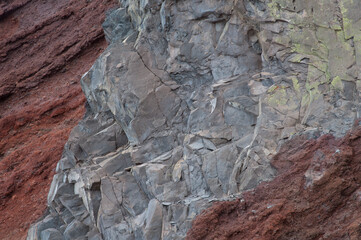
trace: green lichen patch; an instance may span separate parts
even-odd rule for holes
[[[344,33],[345,37],[345,39],[351,39],[352,37],[356,38],[360,38],[361,36],[361,20],[359,16],[361,11],[361,5],[359,1],[353,0],[341,0],[340,3],[340,7],[342,15]]]
[[[297,93],[300,93],[300,85],[298,80],[297,77],[293,76],[291,78],[293,85],[293,87]]]
[[[286,104],[288,100],[285,87],[281,86],[274,86],[276,87],[271,87],[273,90],[268,93],[270,93],[267,97],[266,102],[270,105],[274,107],[276,107],[280,105],[284,105]]]
[[[343,88],[343,86],[341,78],[338,76],[337,76],[332,80],[331,84],[334,88],[338,90],[342,90]]]
[[[305,72],[301,69],[298,76],[302,76],[299,80],[296,76],[291,78],[293,86],[292,91],[294,91],[298,97],[302,98],[301,105],[306,107],[325,94],[333,94],[331,90],[343,91],[343,85],[342,81],[354,81],[358,74],[356,69],[361,69],[361,17],[360,19],[361,6],[360,1],[350,0],[341,0],[337,1],[323,0],[316,1],[312,0],[286,1],[288,0],[271,0],[268,5],[271,14],[274,18],[289,23],[284,25],[283,34],[275,34],[271,42],[285,46],[292,54],[288,59],[289,62],[297,65],[298,63],[307,64],[307,69],[306,78],[303,77]],[[289,104],[290,99],[285,96],[286,92],[281,88],[275,86],[269,89],[267,99],[270,105],[277,106],[284,104]]]

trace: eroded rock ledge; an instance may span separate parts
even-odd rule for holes
[[[235,199],[244,191],[255,187],[262,182],[273,180],[278,170],[269,163],[284,142],[301,135],[310,139],[326,134],[342,136],[351,128],[360,111],[359,99],[360,33],[360,22],[355,11],[361,7],[355,2],[346,0],[333,2],[304,0],[288,1],[279,0],[249,1],[142,1],[124,0],[109,16],[104,24],[106,36],[111,44],[82,79],[82,85],[88,104],[86,116],[72,132],[60,161],[48,196],[49,214],[29,230],[28,239],[48,239],[52,236],[69,239],[184,239],[195,217],[215,201]]]

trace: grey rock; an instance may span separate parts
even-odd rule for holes
[[[131,25],[131,20],[125,8],[117,8],[119,9],[115,9],[110,13],[108,15],[104,23],[102,24],[106,38],[108,42],[112,42],[117,40],[121,40],[122,41],[129,36],[134,33],[133,29]]]
[[[64,238],[62,234],[56,229],[52,228],[48,228],[50,229],[47,229],[41,232],[41,240],[64,240]]]
[[[74,166],[71,161],[69,161],[66,157],[61,159],[60,159],[58,163],[56,168],[56,172],[64,171],[70,169]]]
[[[128,224],[127,224],[123,222],[123,223],[116,224],[107,229],[106,230],[104,233],[104,238],[107,239],[111,239],[128,240],[133,240],[135,239],[133,234],[130,231],[129,233],[129,228]]]
[[[54,217],[50,215],[47,215],[44,219],[39,222],[38,222],[31,226],[28,232],[27,240],[38,240],[42,239],[41,236],[42,232],[48,229],[55,229],[63,224],[63,222],[60,216],[56,216]]]
[[[76,220],[72,221],[67,227],[64,232],[64,236],[66,240],[69,240],[76,239],[79,237],[85,236],[87,233],[89,229],[89,227],[82,223]]]
[[[122,181],[123,185],[123,205],[126,210],[132,215],[135,216],[141,213],[145,210],[147,206],[149,201],[147,197],[144,193],[139,187],[137,182],[133,176],[129,174],[124,174],[123,176],[119,177],[120,181]]]
[[[204,155],[202,169],[206,178],[208,185],[213,193],[218,197],[224,197],[228,193],[229,187],[229,178],[231,174],[236,160],[238,155],[238,151],[236,146],[230,144]]]
[[[157,200],[153,199],[149,202],[149,204],[147,210],[145,219],[146,223],[144,234],[144,239],[149,240],[156,240],[161,238],[162,232],[162,227],[163,223],[162,222],[163,218],[162,213],[162,206]]]
[[[114,173],[122,170],[133,165],[130,153],[126,153],[118,152],[118,153],[108,158],[100,163],[99,164],[106,173],[110,175],[114,174]]]
[[[73,216],[77,218],[83,217],[83,215],[87,213],[86,209],[81,198],[75,195],[65,194],[60,197],[59,198],[59,199],[63,206],[64,206],[69,210],[72,215]]]
[[[121,131],[118,125],[114,123],[114,124],[99,132],[92,136],[90,136],[84,140],[85,141],[79,144],[82,149],[89,155],[95,156],[104,155],[110,152],[112,152],[116,150],[116,133],[117,131]]]

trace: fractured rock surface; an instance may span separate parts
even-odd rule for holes
[[[350,129],[360,113],[359,96],[360,79],[358,73],[359,58],[358,45],[360,35],[359,20],[353,11],[360,8],[356,2],[344,0],[336,2],[303,0],[295,1],[274,0],[254,1],[172,1],[152,0],[146,1],[122,0],[119,7],[109,15],[103,26],[110,45],[83,77],[81,83],[88,104],[85,117],[72,132],[59,162],[48,196],[49,214],[29,230],[28,239],[40,239],[41,235],[61,233],[64,239],[184,239],[195,217],[215,201],[235,199],[244,191],[255,187],[262,182],[272,180],[281,168],[272,166],[270,162],[283,143],[300,135],[305,139],[312,139],[324,134],[343,135]],[[308,187],[323,178],[322,173],[311,170],[306,174]]]
[[[0,239],[25,239],[27,230],[31,224],[44,214],[46,207],[46,196],[49,189],[56,164],[60,157],[64,146],[72,128],[78,123],[85,111],[84,106],[85,98],[81,90],[79,80],[107,45],[101,25],[104,20],[106,10],[114,6],[114,2],[109,1],[95,0],[91,2],[81,1],[51,1],[5,0],[0,2],[0,161]],[[50,230],[43,237],[51,238],[57,234]]]
[[[274,158],[272,163],[280,174],[272,181],[260,184],[256,189],[243,193],[242,198],[229,202],[219,202],[196,218],[186,239],[281,239],[347,239],[356,240],[361,238],[361,233],[359,224],[361,219],[359,208],[361,203],[360,164],[360,140],[361,128],[359,127],[342,138],[336,139],[330,135],[325,135],[316,140],[312,139],[307,141],[302,137],[295,139],[284,145],[280,151]]]

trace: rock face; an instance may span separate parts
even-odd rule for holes
[[[106,10],[114,6],[115,2],[96,0],[90,2],[82,1],[36,1],[21,0],[11,1],[5,0],[0,2],[0,160],[0,239],[25,239],[28,226],[42,216],[46,208],[46,196],[49,189],[56,164],[59,159],[70,132],[84,114],[85,110],[84,106],[85,98],[81,91],[79,81],[81,77],[91,66],[95,60],[107,45],[101,25],[104,20]],[[54,233],[50,231],[43,236],[53,236]]]
[[[272,164],[278,170],[279,174],[273,181],[260,184],[256,189],[243,193],[242,198],[229,202],[221,202],[216,204],[196,218],[187,239],[293,239],[350,239],[354,240],[361,239],[360,225],[361,216],[359,211],[361,200],[361,189],[360,156],[361,126],[341,139],[336,139],[332,136],[325,135],[316,140],[295,139],[284,145],[278,154],[274,157]]]
[[[359,104],[360,22],[356,13],[361,7],[356,1],[345,0],[336,2],[303,0],[293,1],[276,0],[270,1],[214,1],[122,0],[119,7],[109,15],[103,26],[110,45],[83,77],[81,83],[88,102],[86,116],[72,132],[59,162],[48,196],[49,214],[29,230],[28,239],[40,239],[42,235],[59,234],[65,239],[184,239],[195,217],[215,201],[235,199],[244,191],[255,187],[262,182],[272,180],[278,172],[297,163],[288,163],[284,169],[269,163],[284,142],[295,137],[314,139],[326,133],[341,137],[351,128],[361,109]],[[307,172],[307,187],[311,187],[324,176],[318,166]],[[327,156],[339,146],[335,143],[322,153]],[[227,203],[224,213],[233,213],[233,203]],[[359,186],[355,186],[347,194],[352,195]],[[320,141],[332,141],[323,136]],[[329,181],[342,181],[335,177]],[[303,203],[313,199],[305,197]],[[307,163],[300,163],[306,169]]]

